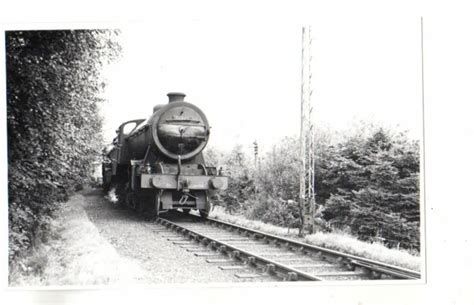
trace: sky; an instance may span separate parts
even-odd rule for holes
[[[105,74],[108,81],[105,94],[107,101],[103,108],[105,123],[105,138],[111,141],[118,125],[126,120],[150,117],[154,105],[167,103],[167,93],[177,91],[187,94],[185,100],[195,104],[205,112],[211,125],[210,146],[229,151],[237,142],[249,150],[256,139],[261,149],[266,150],[285,136],[298,136],[300,127],[301,77],[301,25],[294,22],[229,22],[213,23],[197,20],[168,24],[149,22],[128,23],[122,27],[121,41],[123,48],[122,59],[108,68]],[[322,128],[338,131],[350,129],[354,122],[360,120],[380,123],[400,131],[407,130],[412,138],[419,139],[422,129],[420,18],[387,17],[360,17],[356,15],[341,22],[336,18],[318,18],[305,25],[311,25],[313,41],[312,48],[313,104],[317,129]]]

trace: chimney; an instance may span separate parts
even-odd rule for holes
[[[183,102],[186,95],[183,93],[175,92],[171,92],[166,95],[169,97],[169,103],[176,102]]]

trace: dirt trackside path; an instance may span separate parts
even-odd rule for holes
[[[89,190],[82,192],[83,200],[81,204],[91,222],[97,229],[102,238],[112,245],[121,258],[138,266],[140,271],[134,271],[133,275],[134,281],[138,284],[177,283],[189,283],[234,282],[239,280],[232,273],[220,270],[214,265],[210,265],[201,257],[197,257],[155,233],[147,226],[148,222],[141,217],[127,210],[114,208],[104,197],[100,190]]]
[[[139,283],[140,279],[144,277],[144,272],[135,261],[119,255],[115,248],[101,235],[97,228],[89,219],[83,207],[86,203],[85,197],[77,193],[60,206],[56,216],[51,220],[48,240],[38,244],[25,258],[24,273],[12,272],[10,285],[22,287],[31,286],[98,285]]]

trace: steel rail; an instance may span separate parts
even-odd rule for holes
[[[323,279],[308,273],[298,270],[275,261],[238,248],[224,242],[220,241],[201,233],[195,231],[163,218],[158,218],[156,222],[180,232],[197,241],[211,247],[212,249],[217,250],[221,253],[229,255],[232,258],[244,262],[248,265],[263,269],[264,272],[281,277],[285,280],[290,281],[323,281]]]
[[[300,242],[260,231],[243,227],[238,225],[211,218],[207,218],[206,221],[231,228],[251,233],[256,237],[260,236],[263,238],[270,238],[288,247],[291,247],[297,249],[303,249],[309,252],[323,253],[338,260],[344,259],[343,263],[351,267],[358,266],[367,269],[376,273],[382,273],[398,279],[421,279],[421,273],[412,270],[365,258],[346,253]],[[199,217],[192,215],[191,216],[199,218]]]

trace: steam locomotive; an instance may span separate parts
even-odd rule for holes
[[[215,167],[206,166],[202,151],[208,143],[210,134],[210,127],[206,116],[197,106],[184,101],[185,93],[168,93],[169,103],[165,105],[158,105],[153,108],[153,114],[147,119],[132,120],[122,123],[116,131],[117,135],[109,149],[104,149],[102,166],[103,186],[105,191],[115,190],[120,205],[128,206],[141,212],[154,215],[158,215],[170,210],[180,209],[186,213],[193,209],[198,211],[202,217],[207,217],[210,210],[209,198],[214,192],[227,189],[228,179],[218,173]]]

